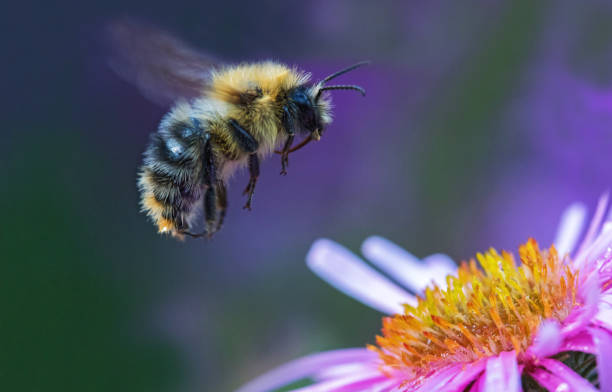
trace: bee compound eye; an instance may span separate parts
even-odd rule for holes
[[[292,99],[294,103],[300,106],[309,106],[311,105],[310,100],[308,96],[304,91],[300,90],[296,90],[292,95]]]

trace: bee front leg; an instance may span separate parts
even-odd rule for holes
[[[286,167],[287,168],[289,164],[288,158],[289,152],[294,139],[294,134],[290,134],[287,139],[281,153],[281,166],[282,166],[280,174],[285,176],[287,173]]]
[[[288,137],[283,148],[281,152],[281,175],[286,175],[287,171],[286,169],[289,165],[288,161],[288,157],[295,135],[293,124],[293,117],[290,112],[287,106],[283,106],[283,125],[288,135]]]
[[[249,183],[243,193],[244,194],[248,195],[247,201],[243,209],[251,210],[251,204],[256,185],[259,175],[259,160],[257,155],[258,154],[254,153],[249,155],[248,165],[249,169],[250,177]]]

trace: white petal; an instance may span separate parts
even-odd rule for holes
[[[443,272],[447,266],[448,259],[443,259],[443,255],[434,255],[431,264],[427,264],[421,261],[415,256],[405,250],[392,242],[381,237],[373,236],[365,240],[362,246],[362,252],[371,262],[408,288],[416,293],[420,293],[434,280],[439,282],[442,274],[446,276]]]
[[[334,287],[346,294],[375,309],[387,314],[403,313],[404,310],[402,304],[416,304],[416,298],[390,281],[365,263],[358,257],[342,246],[330,240],[324,239],[318,239],[312,246],[306,257],[307,263],[311,270]]]
[[[561,217],[561,221],[556,235],[554,243],[559,255],[563,256],[572,252],[573,251],[582,232],[586,219],[587,209],[585,205],[581,203],[575,203],[566,208]]]
[[[448,256],[444,254],[435,254],[426,257],[423,261],[428,268],[428,270],[431,276],[431,281],[437,284],[441,289],[445,289],[447,285],[446,280],[447,275],[456,275],[457,270],[457,266],[452,259]]]

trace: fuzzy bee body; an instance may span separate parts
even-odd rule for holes
[[[116,40],[125,43],[123,57],[136,58],[140,61],[155,52],[164,52],[163,60],[153,59],[143,74],[134,64],[118,69],[119,73],[133,80],[141,81],[143,91],[150,92],[150,83],[155,75],[171,88],[183,82],[183,89],[190,94],[173,94],[178,98],[151,137],[139,175],[138,185],[141,193],[141,206],[158,227],[159,232],[181,238],[185,235],[196,236],[210,236],[219,229],[223,223],[227,206],[226,183],[238,168],[247,166],[251,177],[244,192],[247,196],[246,209],[250,209],[259,171],[259,161],[275,151],[281,154],[281,174],[285,174],[289,154],[312,140],[318,140],[324,130],[331,122],[330,101],[324,90],[351,89],[365,93],[359,86],[326,86],[324,82],[364,64],[360,63],[333,74],[319,82],[312,83],[308,74],[272,61],[219,67],[207,64],[202,55],[192,50],[174,38],[160,32],[121,25],[113,30]],[[194,234],[193,229],[203,208],[206,226],[202,234]],[[149,44],[133,43],[134,33],[149,35]],[[306,138],[292,149],[293,140],[301,134]]]

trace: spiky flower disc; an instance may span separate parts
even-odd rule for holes
[[[554,246],[544,252],[540,250],[535,240],[531,239],[518,250],[521,265],[517,266],[513,255],[506,252],[499,253],[493,249],[484,254],[476,254],[481,270],[474,259],[461,265],[456,276],[447,276],[447,288],[443,290],[438,287],[428,288],[416,306],[405,305],[405,313],[384,318],[382,333],[376,340],[379,347],[370,346],[379,354],[388,370],[408,370],[416,376],[423,376],[453,363],[468,363],[506,351],[514,350],[520,356],[525,354],[543,320],[563,321],[578,304],[577,295],[577,276],[564,261],[560,260]]]

